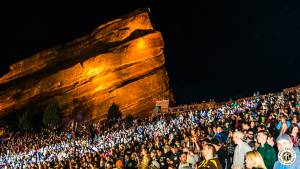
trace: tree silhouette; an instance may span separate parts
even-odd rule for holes
[[[45,108],[44,112],[43,119],[42,121],[45,126],[52,125],[59,125],[61,122],[61,117],[60,117],[57,103],[51,103]]]
[[[117,104],[113,103],[110,107],[108,111],[107,118],[107,119],[110,125],[111,124],[115,124],[117,122],[120,117],[121,119],[121,111],[119,110],[119,106]]]
[[[131,114],[128,114],[125,119],[125,124],[126,128],[129,128],[131,125],[134,118]]]
[[[28,110],[26,111],[20,116],[19,121],[18,127],[19,129],[27,131],[28,130],[32,128],[31,118]]]

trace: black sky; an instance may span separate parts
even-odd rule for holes
[[[235,0],[227,1],[198,1],[132,0],[127,1],[121,0],[111,0],[109,1],[75,1],[66,3],[51,1],[41,1],[37,3],[10,1],[10,4],[2,4],[0,13],[1,19],[1,72],[5,71],[10,64],[23,59],[43,50],[72,40],[90,33],[98,25],[139,8],[151,7],[151,18],[156,29],[162,32],[165,43],[166,65],[170,78],[171,86],[174,92],[177,103],[185,103],[198,102],[209,99],[224,100],[251,95],[255,91],[259,90],[261,93],[278,91],[283,88],[300,84],[300,1],[274,1],[269,0],[239,1]]]

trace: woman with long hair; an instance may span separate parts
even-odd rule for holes
[[[245,158],[245,168],[250,169],[267,169],[265,165],[262,157],[258,151],[254,150],[252,151],[250,151],[246,153]]]
[[[297,124],[293,123],[292,124],[288,130],[288,133],[291,138],[293,145],[293,147],[298,147],[300,146],[299,131],[299,126]]]

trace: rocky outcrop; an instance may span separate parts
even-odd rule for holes
[[[43,107],[52,102],[57,102],[64,119],[70,119],[78,115],[85,120],[92,120],[105,118],[108,108],[113,102],[119,105],[124,117],[129,113],[138,116],[147,115],[154,107],[155,103],[155,99],[167,98],[173,101],[172,94],[169,87],[168,75],[164,66],[165,62],[164,57],[164,45],[161,33],[155,30],[150,22],[148,10],[137,10],[130,14],[97,27],[91,34],[66,44],[51,48],[36,54],[29,58],[16,63],[10,66],[10,71],[0,78],[0,118],[8,114],[23,111],[26,107],[36,106]]]

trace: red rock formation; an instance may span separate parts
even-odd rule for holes
[[[64,45],[51,48],[36,54],[29,58],[16,63],[10,66],[10,71],[0,78],[0,118],[8,114],[14,112],[19,112],[28,106],[35,105],[43,107],[52,102],[58,102],[61,111],[65,119],[70,119],[74,114],[79,112],[83,114],[85,120],[92,120],[105,118],[109,106],[114,102],[119,105],[124,117],[128,113],[140,116],[152,110],[155,104],[152,100],[162,98],[168,98],[173,101],[172,94],[169,87],[169,82],[167,73],[164,67],[165,62],[163,49],[164,47],[163,40],[160,32],[154,30],[149,18],[149,12],[146,10],[138,10],[128,15],[112,21],[98,27],[91,34],[73,41]]]

